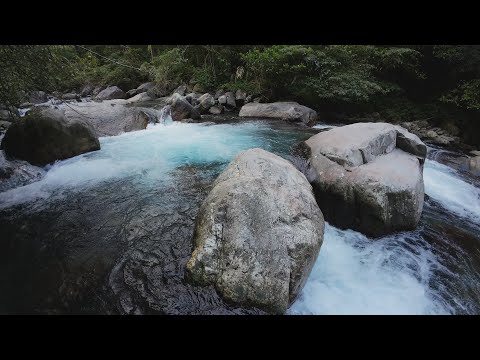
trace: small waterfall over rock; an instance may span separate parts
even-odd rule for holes
[[[173,120],[171,116],[171,108],[168,104],[167,106],[165,106],[160,110],[158,112],[158,119],[159,123],[166,125],[172,124],[173,122]]]

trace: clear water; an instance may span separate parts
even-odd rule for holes
[[[289,310],[289,314],[434,314],[479,313],[479,240],[480,212],[479,189],[466,181],[453,169],[427,159],[424,174],[426,194],[432,199],[426,202],[420,226],[416,231],[401,233],[375,240],[369,239],[359,233],[349,230],[343,231],[327,224],[322,248],[314,268],[300,296]],[[98,194],[113,202],[137,196],[147,197],[153,194],[158,198],[170,196],[167,202],[176,201],[175,192],[179,179],[174,175],[176,169],[193,169],[210,182],[238,152],[249,148],[260,147],[283,156],[289,156],[292,145],[312,135],[303,130],[290,127],[278,127],[266,122],[244,122],[236,124],[207,125],[174,123],[168,126],[161,125],[151,126],[146,130],[100,139],[102,150],[55,163],[50,168],[44,180],[0,194],[0,209],[12,211],[17,206],[23,212],[33,212],[53,208],[57,202],[82,201],[82,197],[73,194]],[[120,263],[108,269],[111,285]],[[105,188],[115,189],[119,190],[106,194]],[[153,221],[146,217],[144,224]],[[162,193],[162,189],[172,189]]]

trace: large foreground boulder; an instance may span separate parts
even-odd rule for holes
[[[97,100],[104,100],[121,99],[125,99],[126,97],[126,93],[122,90],[116,86],[110,86],[98,93],[95,98]]]
[[[91,125],[98,136],[114,136],[126,132],[141,130],[145,129],[149,123],[153,123],[158,121],[157,116],[153,109],[131,106],[127,106],[129,102],[133,102],[134,98],[127,100],[116,100],[106,101],[99,103],[95,102],[91,102],[71,104],[67,107],[64,107],[65,116],[69,119],[82,121]],[[149,97],[143,93],[136,96],[143,97]]]
[[[313,110],[307,107],[294,102],[257,103],[249,103],[243,106],[240,111],[238,116],[243,117],[268,118],[285,120],[292,122],[302,122],[307,125],[313,125],[317,119],[317,113]]]
[[[426,147],[419,138],[400,127],[384,123],[357,123],[322,132],[312,137],[305,142],[307,154],[310,158],[310,177],[318,203],[327,221],[341,228],[351,228],[372,236],[379,236],[397,231],[414,229],[417,225],[422,211],[424,198],[423,165],[426,154]]]
[[[324,223],[322,214],[315,200],[311,186],[303,175],[289,162],[275,155],[260,149],[251,149],[240,153],[214,182],[214,187],[200,208],[196,223],[194,238],[194,251],[187,265],[187,280],[203,286],[214,285],[218,293],[226,300],[240,305],[256,307],[277,314],[283,314],[295,299],[304,285],[317,257],[323,241]]]
[[[84,153],[100,149],[99,141],[92,127],[82,121],[78,120],[67,119],[62,111],[50,108],[42,108],[30,111],[24,118],[13,123],[7,131],[2,141],[2,148],[8,157],[25,160],[35,165],[42,166],[54,161],[69,158]]]

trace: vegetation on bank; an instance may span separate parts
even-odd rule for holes
[[[25,93],[35,89],[47,91],[80,91],[85,84],[100,85],[117,85],[125,91],[136,87],[142,82],[155,81],[158,87],[172,90],[182,82],[199,91],[234,90],[240,89],[248,93],[264,97],[266,101],[294,100],[318,110],[326,120],[361,119],[374,115],[388,121],[427,120],[435,125],[460,128],[466,142],[480,143],[479,127],[480,93],[480,46],[429,45],[383,46],[357,45],[276,45],[272,46],[232,45],[170,45],[20,46],[8,45],[0,47],[0,103],[19,105]]]

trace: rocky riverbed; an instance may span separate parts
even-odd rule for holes
[[[185,266],[192,253],[194,224],[199,208],[211,189],[214,179],[241,150],[259,147],[286,158],[301,166],[302,161],[291,158],[294,145],[311,137],[316,131],[276,121],[269,122],[254,120],[212,125],[183,123],[148,125],[146,130],[110,137],[100,137],[101,150],[61,161],[50,167],[42,180],[23,187],[0,193],[0,225],[2,229],[1,249],[0,308],[1,313],[204,314],[263,313],[260,309],[240,307],[225,303],[212,286],[203,288],[184,282]],[[428,313],[478,313],[480,275],[478,204],[480,184],[457,170],[442,164],[458,155],[447,153],[439,155],[438,150],[430,149],[424,175],[426,199],[418,230],[389,235],[373,241],[352,230],[340,230],[326,223],[323,243],[319,256],[302,292],[287,312],[296,314],[373,313],[417,314]]]
[[[0,176],[0,224],[5,235],[1,242],[0,313],[244,314],[285,313],[477,313],[479,203],[478,154],[466,154],[434,146],[451,144],[426,135],[412,125],[412,131],[431,141],[429,149],[415,136],[392,124],[360,124],[343,127],[316,123],[319,115],[313,110],[294,102],[260,104],[244,93],[201,94],[179,87],[169,96],[161,96],[153,86],[146,84],[126,93],[115,87],[82,91],[86,97],[73,93],[46,102],[42,93],[18,111],[26,118],[8,125]],[[344,203],[330,200],[333,185],[342,187]],[[406,177],[397,168],[401,162],[415,165]],[[358,214],[332,209],[332,205],[359,210]],[[246,200],[255,190],[263,201]],[[351,229],[378,237],[375,241]],[[233,158],[240,154],[234,162],[217,178]],[[270,260],[279,266],[266,266]],[[326,224],[317,203],[326,216]],[[273,236],[280,241],[268,242]]]

